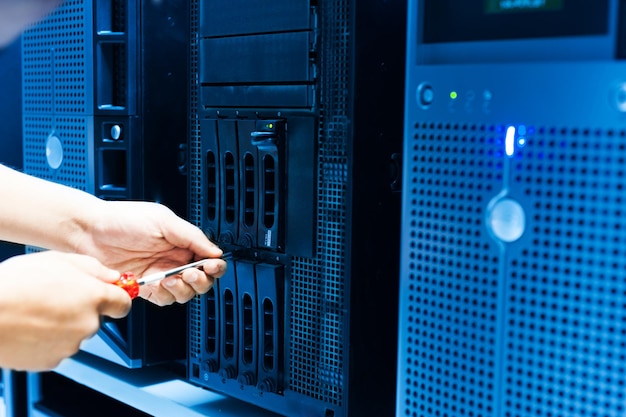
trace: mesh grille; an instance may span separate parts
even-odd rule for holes
[[[23,34],[23,118],[24,140],[24,170],[29,174],[87,191],[89,186],[88,119],[77,116],[86,114],[86,78],[85,70],[87,59],[85,55],[87,29],[85,16],[87,12],[83,0],[68,0],[40,23]],[[46,156],[46,142],[51,133],[59,138],[63,148],[63,157],[61,166],[57,169],[52,169],[48,164]]]
[[[127,12],[128,5],[126,1],[122,0],[113,0],[112,10],[113,14],[112,23],[112,30],[115,32],[125,32],[126,28]]]
[[[414,137],[406,145],[409,158],[407,183],[405,189],[409,206],[404,227],[410,227],[408,289],[402,296],[408,308],[406,324],[400,344],[405,350],[406,361],[400,364],[399,373],[404,385],[403,415],[452,417],[463,416],[490,416],[493,409],[496,337],[499,264],[498,253],[489,241],[484,239],[484,208],[494,191],[501,189],[502,177],[501,153],[502,129],[490,126],[427,124],[416,124]]]
[[[202,165],[200,131],[198,113],[198,98],[199,90],[198,79],[199,75],[198,60],[199,1],[190,1],[190,88],[189,92],[190,98],[190,107],[189,112],[190,116],[189,169],[189,221],[196,225],[201,227],[202,181],[201,173]],[[200,326],[202,322],[200,297],[196,297],[189,302],[190,320],[190,344],[189,348],[190,354],[193,358],[199,358],[201,353],[201,331]]]
[[[344,288],[345,272],[344,268],[346,236],[346,198],[348,163],[347,146],[349,121],[347,117],[348,107],[345,93],[348,89],[349,60],[349,34],[350,10],[348,1],[337,0],[323,2],[319,5],[321,17],[320,80],[320,122],[318,159],[317,262],[302,260],[295,262],[292,270],[290,372],[290,389],[328,403],[341,406],[344,400],[343,371],[344,357]]]
[[[51,116],[36,116],[24,115],[24,171],[28,174],[70,186],[88,192],[88,172],[89,164],[87,152],[88,148],[88,132],[86,119],[79,117],[59,117],[55,119]],[[63,162],[58,169],[52,169],[48,164],[46,156],[46,142],[53,126],[55,135],[61,139],[63,147]]]
[[[572,128],[527,127],[526,143],[509,162],[509,194],[525,205],[527,225],[521,241],[506,246],[503,257],[484,228],[486,205],[502,187],[502,126],[461,126],[417,124],[414,139],[407,144],[408,176],[405,227],[410,227],[404,260],[407,273],[403,278],[403,327],[401,332],[404,360],[400,365],[402,392],[401,413],[406,416],[563,417],[615,417],[624,415],[624,388],[626,381],[626,248],[623,233],[626,223],[623,211],[626,152],[626,132]]]
[[[86,35],[84,2],[80,0],[68,0],[38,25],[25,32],[23,36],[23,108],[25,113],[49,113],[53,112],[74,113],[83,113],[87,112],[85,95],[86,81],[86,62],[85,49]]]
[[[624,204],[624,183],[626,155],[625,132],[583,129],[531,128],[527,147],[521,151],[513,165],[512,188],[519,190],[532,209],[530,214],[529,244],[513,256],[509,263],[506,331],[507,351],[505,367],[506,379],[506,416],[592,416],[615,417],[624,415],[624,390],[626,378],[626,250]]]
[[[189,314],[189,351],[192,359],[199,359],[201,351],[201,331],[200,327],[202,322],[201,305],[200,295],[196,297],[188,302],[189,306],[188,308]]]

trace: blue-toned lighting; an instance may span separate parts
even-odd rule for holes
[[[505,152],[507,156],[511,157],[514,155],[515,149],[515,142],[516,128],[513,126],[509,126],[507,129],[506,133],[505,142]]]
[[[526,139],[522,137],[520,137],[517,142],[520,147],[522,147],[526,145]]]

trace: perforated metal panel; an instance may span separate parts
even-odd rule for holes
[[[89,119],[85,117],[61,117],[24,115],[24,168],[25,172],[35,176],[74,187],[86,191],[92,191],[93,184],[90,184],[89,166],[91,158],[89,154],[91,147],[89,141]],[[46,144],[50,135],[54,135],[62,139],[63,149],[63,162],[58,169],[53,169],[47,159]]]
[[[406,228],[403,261],[401,352],[403,359],[399,366],[401,386],[398,416],[505,416],[518,417],[541,416],[623,416],[626,345],[626,288],[623,203],[624,191],[625,132],[603,129],[538,127],[528,126],[524,145],[510,161],[504,155],[505,125],[456,125],[429,122],[416,124],[413,135],[406,144],[408,166],[404,214]],[[526,230],[523,237],[503,250],[491,237],[486,225],[487,205],[508,178],[510,192],[526,209]]]
[[[321,34],[320,115],[319,148],[318,155],[317,260],[300,263],[292,271],[290,370],[290,385],[294,391],[336,405],[343,405],[345,387],[343,383],[344,372],[345,310],[345,258],[347,215],[348,148],[349,130],[347,91],[350,59],[348,37],[350,6],[349,1],[327,1],[319,4],[324,21]]]
[[[23,83],[24,172],[93,193],[93,173],[89,174],[89,168],[93,161],[93,117],[88,116],[88,109],[94,106],[90,102],[92,95],[88,91],[93,82],[90,72],[92,28],[91,23],[85,16],[91,16],[91,4],[80,0],[69,0],[34,27],[24,32],[22,37],[23,55],[22,71]],[[48,159],[50,150],[46,147],[50,136],[57,137],[62,148],[59,166],[51,165]]]
[[[190,120],[189,135],[190,139],[188,144],[189,158],[189,221],[196,225],[201,227],[202,193],[202,164],[200,132],[198,109],[199,103],[198,98],[199,92],[198,75],[198,53],[199,1],[190,1],[190,42],[189,57],[190,73],[189,108]],[[202,346],[200,325],[203,321],[201,314],[201,300],[199,296],[188,302],[189,308],[189,334],[190,340],[189,353],[194,358],[200,358]]]
[[[512,184],[520,193],[529,208],[528,244],[521,246],[511,254],[507,267],[509,272],[506,284],[506,329],[503,335],[506,339],[506,353],[503,364],[506,375],[503,380],[506,398],[503,408],[505,415],[520,416],[540,415],[617,417],[625,414],[626,358],[626,219],[624,215],[624,179],[626,156],[626,131],[601,128],[539,126],[529,128],[528,143],[519,153],[512,164]]]
[[[401,405],[409,416],[488,416],[493,410],[496,365],[499,264],[497,247],[484,238],[485,205],[502,179],[502,129],[494,126],[456,125],[437,123],[416,123],[413,138],[405,145],[410,165],[406,167],[409,173],[405,198],[409,203],[405,226],[410,228],[408,279],[408,291],[400,295],[408,302],[408,327],[399,343],[409,356],[399,370],[405,379],[405,403]]]
[[[23,107],[24,113],[48,113],[55,112],[84,114],[87,110],[88,90],[92,76],[88,74],[90,57],[85,54],[93,50],[89,43],[92,38],[91,22],[85,19],[86,13],[90,15],[91,5],[83,0],[68,0],[41,22],[25,32],[22,38],[24,55],[23,60]]]

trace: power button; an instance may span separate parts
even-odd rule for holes
[[[417,101],[420,106],[424,108],[429,107],[433,103],[434,99],[434,91],[431,85],[427,83],[421,83],[417,89]]]

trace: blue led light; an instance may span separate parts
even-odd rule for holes
[[[505,152],[507,156],[511,157],[514,155],[515,149],[515,142],[516,128],[513,126],[509,126],[507,129],[506,133],[505,144]]]

